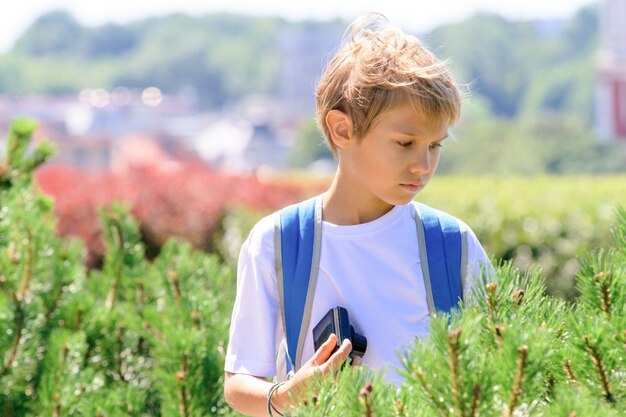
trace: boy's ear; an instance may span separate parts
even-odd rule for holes
[[[350,117],[345,113],[339,110],[332,110],[327,113],[325,120],[332,140],[338,149],[344,149],[350,147],[354,141],[351,141],[352,136],[352,123]]]

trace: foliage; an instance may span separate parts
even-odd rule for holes
[[[35,123],[21,119],[13,127],[9,137],[9,149],[0,174],[0,333],[7,336],[0,339],[0,413],[4,416],[63,416],[67,415],[124,416],[164,415],[173,416],[232,415],[222,396],[223,364],[231,304],[235,289],[233,272],[222,266],[216,257],[193,251],[190,245],[172,240],[168,241],[154,262],[147,262],[138,224],[128,215],[128,208],[115,204],[100,212],[106,249],[102,270],[87,272],[83,263],[84,249],[80,241],[56,239],[52,201],[32,188],[32,170],[50,156],[45,144],[30,153],[26,152]]]
[[[151,18],[124,25],[109,24],[98,27],[84,27],[66,12],[54,11],[39,17],[18,40],[10,53],[0,58],[0,81],[0,92],[15,94],[32,93],[72,93],[84,88],[104,87],[110,90],[116,87],[143,88],[153,85],[168,94],[177,94],[191,87],[197,93],[198,103],[202,108],[217,108],[252,92],[259,93],[273,93],[277,91],[279,64],[277,38],[280,31],[293,25],[278,18],[258,18],[225,14],[218,14],[196,17],[180,14]]]
[[[34,150],[31,155],[27,155],[27,150],[32,132],[36,129],[36,122],[29,119],[18,119],[12,126],[7,138],[7,149],[5,161],[0,161],[0,190],[18,186],[23,182],[31,182],[32,172],[35,168],[51,158],[56,151],[53,145],[48,141],[42,141]]]
[[[459,23],[440,26],[424,37],[425,43],[437,52],[438,56],[451,59],[450,64],[460,82],[468,84],[473,95],[479,95],[486,98],[492,115],[508,117],[524,116],[528,112],[534,113],[554,109],[590,122],[592,117],[594,52],[598,43],[597,4],[581,8],[571,19],[558,26],[559,22],[547,22],[512,21],[497,15],[481,13]],[[545,24],[552,26],[547,33],[543,28]],[[576,97],[575,104],[567,99]],[[532,106],[541,103],[539,108]]]
[[[492,119],[481,117],[475,117],[470,113],[466,119],[453,129],[453,138],[446,140],[438,170],[439,175],[460,174],[499,175],[535,175],[539,174],[568,175],[624,173],[626,165],[626,147],[619,143],[612,144],[600,143],[593,132],[585,125],[584,121],[567,115],[547,112],[543,115],[528,116],[520,120]]]
[[[318,127],[315,119],[312,117],[302,123],[298,131],[295,139],[295,143],[290,155],[290,164],[295,167],[303,168],[320,159],[332,159],[333,157],[329,149],[321,132]]]
[[[173,237],[186,240],[198,249],[213,250],[218,243],[223,217],[228,208],[242,205],[254,210],[269,211],[297,201],[317,188],[314,184],[308,187],[292,183],[278,183],[265,180],[254,175],[238,175],[219,172],[203,166],[188,164],[173,170],[161,170],[155,167],[123,173],[104,172],[92,173],[64,166],[50,166],[38,171],[36,175],[37,182],[44,191],[56,199],[55,211],[58,217],[58,230],[60,235],[80,237],[85,241],[89,250],[87,262],[91,266],[97,266],[105,253],[101,233],[97,210],[99,206],[109,204],[113,201],[123,201],[130,207],[133,215],[139,223],[143,241],[149,257],[155,257],[168,238]]]
[[[532,265],[540,266],[546,278],[549,292],[572,299],[575,295],[574,277],[579,268],[577,258],[593,248],[605,247],[611,243],[609,229],[612,219],[612,210],[617,205],[626,205],[626,180],[623,176],[573,177],[544,176],[530,178],[506,176],[496,177],[454,177],[436,176],[431,183],[417,198],[421,201],[455,215],[470,225],[488,253],[496,259],[512,260],[519,269],[526,270]]]
[[[613,230],[618,248],[586,254],[579,274],[580,300],[573,306],[547,295],[540,276],[536,271],[521,275],[508,263],[498,265],[496,277],[474,292],[475,301],[450,315],[441,314],[431,319],[431,332],[427,340],[419,340],[402,354],[402,371],[406,381],[398,388],[380,381],[378,374],[365,369],[344,369],[337,378],[319,379],[312,387],[306,401],[294,412],[293,416],[440,416],[445,417],[506,416],[582,416],[594,415],[621,416],[626,408],[626,362],[624,354],[626,337],[626,210],[617,211],[617,226]]]
[[[30,55],[34,56],[48,54],[72,54],[81,52],[81,44],[85,42],[84,34],[86,30],[73,16],[66,12],[60,11],[54,11],[43,15],[36,19],[27,31],[16,43],[16,49]]]
[[[516,114],[524,90],[530,81],[532,60],[527,59],[528,54],[538,43],[538,35],[529,22],[512,22],[498,16],[489,14],[478,14],[456,25],[443,25],[424,37],[425,42],[441,56],[452,59],[450,65],[461,82],[470,84],[473,91],[488,98],[491,112],[503,116],[512,116]]]

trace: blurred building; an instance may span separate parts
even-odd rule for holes
[[[85,89],[78,95],[48,95],[0,96],[0,127],[5,132],[15,118],[24,116],[36,119],[39,126],[34,136],[35,142],[45,137],[55,143],[59,151],[57,155],[51,162],[65,164],[86,169],[98,170],[111,169],[120,171],[138,166],[153,165],[170,168],[174,159],[198,159],[191,149],[194,137],[206,127],[206,115],[198,113],[184,97],[162,95],[158,89],[150,88],[140,92],[119,88],[110,92],[100,89]]]
[[[315,112],[315,103],[314,96],[316,86],[326,65],[340,45],[345,26],[344,22],[336,20],[324,24],[317,22],[313,24],[303,24],[283,30],[279,36],[280,65],[279,88],[279,96],[289,114],[284,115],[296,119],[309,116]]]
[[[292,144],[293,134],[293,127],[289,125],[285,114],[288,110],[279,99],[267,96],[250,96],[229,107],[225,108],[223,112],[214,114],[204,130],[193,140],[195,150],[198,156],[209,165],[230,171],[243,172],[264,170],[265,171],[287,168],[289,152]]]
[[[605,141],[621,141],[626,143],[626,0],[602,0],[600,4],[600,48],[598,56],[598,78],[596,114],[598,135]]]

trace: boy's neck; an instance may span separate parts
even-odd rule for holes
[[[323,199],[323,220],[336,225],[354,225],[366,223],[377,219],[390,211],[394,206],[379,199],[366,190],[359,184],[352,184],[349,180],[346,175],[342,175],[341,168],[338,168],[332,184],[324,194]]]

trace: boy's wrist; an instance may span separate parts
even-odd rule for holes
[[[291,404],[291,399],[289,393],[289,387],[290,385],[288,381],[278,387],[272,397],[272,404],[280,413],[284,414],[285,409]]]

